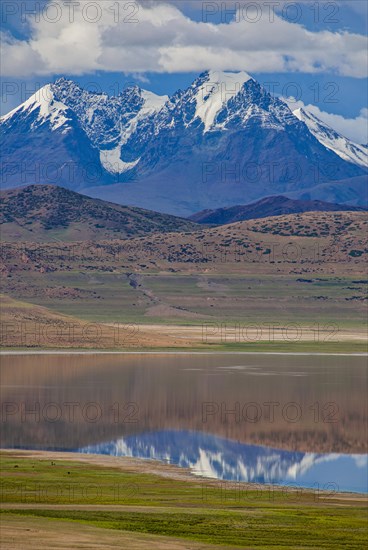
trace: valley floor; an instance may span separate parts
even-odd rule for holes
[[[252,321],[201,319],[188,321],[184,324],[169,322],[164,323],[134,322],[110,322],[82,319],[38,305],[13,299],[8,296],[0,295],[1,317],[0,347],[5,350],[75,350],[114,351],[122,352],[131,351],[224,351],[286,353],[367,353],[367,333],[363,322],[357,322],[353,325],[346,322],[326,321],[319,323],[304,319],[296,322],[290,318],[280,319],[278,323],[260,319]]]

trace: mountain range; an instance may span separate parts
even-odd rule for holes
[[[267,197],[249,205],[240,205],[212,210],[204,210],[193,215],[188,219],[134,207],[124,206],[89,197],[68,189],[52,185],[44,185],[38,184],[0,191],[0,221],[2,241],[11,242],[23,241],[44,242],[66,242],[126,239],[150,235],[180,232],[185,233],[202,230],[199,224],[222,225],[248,220],[308,212],[351,212],[364,211],[364,208],[319,201],[298,200],[280,196]]]
[[[203,210],[249,203],[270,195],[310,195],[310,199],[324,199],[318,193],[328,191],[330,201],[364,205],[366,200],[359,192],[367,172],[367,148],[345,138],[310,113],[304,110],[291,111],[286,103],[272,95],[246,72],[233,73],[208,71],[203,73],[184,91],[179,90],[171,97],[159,96],[135,86],[127,88],[117,96],[88,92],[72,81],[62,78],[42,88],[24,103],[0,119],[3,159],[1,167],[2,187],[10,188],[26,184],[56,184],[98,198],[184,216]],[[351,192],[346,199],[341,180],[350,182]]]

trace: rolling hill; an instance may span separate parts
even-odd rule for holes
[[[295,200],[281,195],[275,196],[267,197],[249,205],[240,205],[212,210],[204,210],[193,215],[188,219],[201,224],[215,224],[219,225],[254,219],[297,213],[324,211],[322,212],[335,211],[362,211],[362,208],[325,202],[316,200]]]
[[[59,241],[63,242],[92,240],[121,239],[136,237],[158,232],[189,231],[196,229],[196,224],[188,220],[143,209],[119,205],[88,197],[64,188],[48,185],[33,185],[0,192],[1,212],[0,216],[1,230],[1,238],[5,241],[13,241],[24,240],[36,242]]]

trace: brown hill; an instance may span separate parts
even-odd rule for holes
[[[239,205],[211,210],[204,210],[193,215],[188,219],[201,224],[215,224],[219,225],[254,219],[297,213],[322,211],[326,212],[333,211],[363,211],[363,208],[355,207],[316,200],[296,200],[281,195],[268,197],[251,204],[245,205]]]
[[[0,196],[1,213],[0,218],[2,241],[16,241],[23,240],[35,242],[62,242],[94,240],[124,239],[158,232],[191,231],[196,229],[196,224],[186,219],[129,206],[123,206],[88,197],[61,187],[49,185],[32,185],[11,190],[1,191]]]

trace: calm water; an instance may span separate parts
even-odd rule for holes
[[[194,473],[205,477],[262,483],[292,484],[304,487],[367,492],[367,363],[365,357],[312,356],[220,355],[138,355],[75,355],[3,356],[2,361],[2,426],[1,447],[13,448],[51,449],[151,458],[191,468]]]

